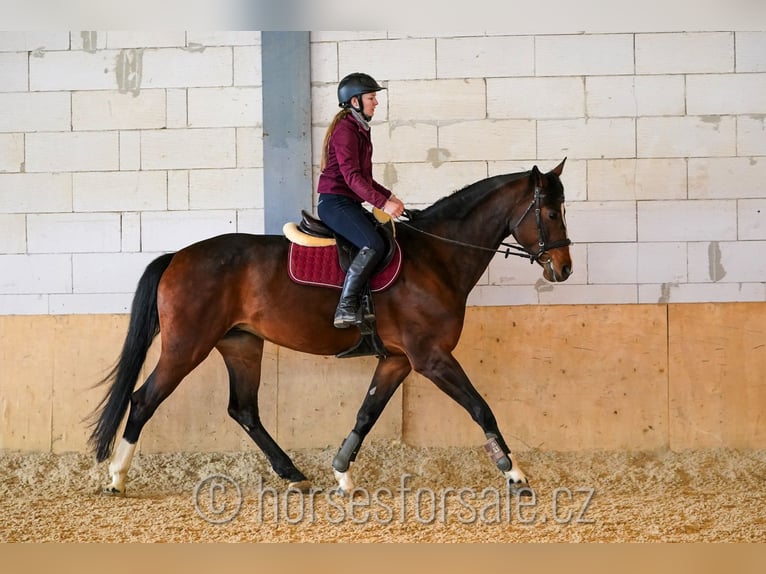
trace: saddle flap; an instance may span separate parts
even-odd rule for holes
[[[295,243],[289,245],[287,267],[288,274],[293,281],[301,284],[341,289],[344,282],[345,272],[341,267],[336,246],[316,247],[308,247]],[[376,271],[370,279],[370,289],[374,292],[384,291],[393,284],[398,276],[402,266],[402,254],[399,246],[395,245],[394,255],[388,265],[383,269]]]

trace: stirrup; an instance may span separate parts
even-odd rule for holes
[[[349,358],[373,355],[379,359],[387,358],[388,354],[383,344],[376,331],[369,326],[364,324],[359,326],[362,334],[358,342],[350,348],[340,353],[336,354],[336,358]]]
[[[357,312],[357,318],[358,322],[354,324],[359,329],[361,336],[358,342],[350,348],[336,355],[337,358],[348,358],[373,355],[382,360],[388,356],[386,349],[376,330],[376,320],[371,295],[368,291],[361,299],[361,304]]]

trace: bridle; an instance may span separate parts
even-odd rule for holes
[[[531,264],[536,262],[544,266],[552,266],[550,257],[543,261],[543,255],[550,250],[571,245],[571,241],[568,238],[548,243],[542,220],[542,199],[545,195],[535,182],[533,198],[523,213],[514,224],[510,226],[508,235],[512,235],[534,208],[535,218],[538,235],[538,249],[536,253],[532,253],[522,246],[502,241],[500,245],[506,249],[494,249],[468,243],[436,235],[417,228],[400,220],[398,223],[414,231],[442,241],[466,247],[503,254],[507,258],[512,255],[529,259]],[[402,214],[409,219],[413,219],[412,214],[408,209]],[[536,176],[535,169],[532,176]]]
[[[531,264],[536,262],[541,264],[550,263],[550,259],[543,261],[541,259],[546,252],[552,249],[569,246],[572,242],[567,238],[549,243],[546,236],[545,229],[542,223],[542,199],[544,196],[539,185],[535,184],[533,198],[522,215],[514,225],[510,227],[509,235],[513,233],[521,224],[534,206],[535,218],[538,235],[538,251],[533,254],[529,253],[523,246],[501,242],[502,246],[506,247],[505,254],[506,259],[509,255],[514,255],[530,259]],[[517,252],[511,252],[510,249],[514,249],[522,251],[521,253]]]

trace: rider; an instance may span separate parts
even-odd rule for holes
[[[376,92],[385,89],[366,73],[351,73],[341,80],[337,88],[340,110],[333,119],[324,138],[318,185],[317,213],[324,223],[359,249],[348,269],[334,318],[334,327],[345,328],[363,322],[360,308],[360,292],[367,283],[373,271],[384,255],[385,243],[376,229],[372,215],[362,204],[366,202],[395,218],[403,213],[405,206],[392,192],[374,180],[372,172],[372,144],[369,123],[378,104]]]

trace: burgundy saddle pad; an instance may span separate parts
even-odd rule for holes
[[[288,273],[291,279],[296,283],[336,288],[342,288],[345,275],[338,261],[338,251],[335,245],[316,247],[309,247],[291,243],[288,256]],[[400,271],[402,258],[400,246],[396,242],[394,253],[388,265],[372,277],[370,281],[370,287],[373,292],[383,291],[393,284]]]

